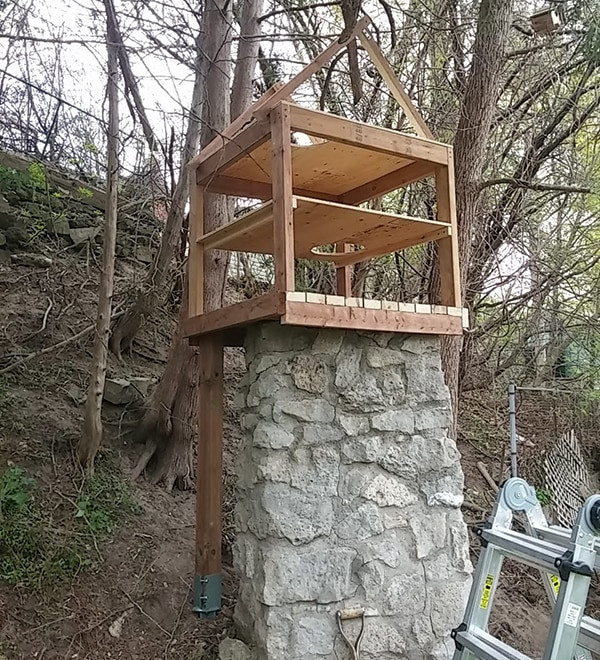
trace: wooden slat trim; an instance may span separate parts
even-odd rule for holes
[[[403,167],[393,172],[387,174],[375,180],[353,189],[339,196],[339,202],[352,205],[359,204],[419,181],[427,177],[435,174],[435,168],[429,163],[420,161]]]
[[[410,124],[421,137],[433,140],[434,137],[424,120],[414,105],[398,79],[390,64],[378,45],[370,34],[365,29],[358,34],[359,39],[384,80],[388,86],[393,96],[403,110]]]
[[[283,324],[293,325],[374,331],[448,335],[462,335],[462,318],[453,316],[436,314],[420,314],[408,312],[398,312],[391,310],[344,306],[324,306],[317,303],[307,303],[289,301],[285,302],[285,313],[281,320]]]
[[[243,157],[248,153],[268,140],[270,130],[268,122],[255,122],[239,133],[220,150],[210,155],[199,163],[196,169],[196,180],[198,184],[208,185],[213,177]]]
[[[267,294],[226,307],[208,312],[202,315],[190,318],[183,322],[183,330],[184,336],[189,338],[199,335],[206,334],[227,328],[242,326],[260,320],[277,318],[283,311],[282,303],[286,300],[284,295],[272,292]]]
[[[418,160],[436,164],[446,165],[448,161],[448,148],[445,144],[420,137],[410,136],[388,129],[370,126],[363,123],[343,118],[319,111],[311,110],[292,104],[288,104],[291,110],[291,125],[292,129],[311,135],[380,152],[413,160]]]

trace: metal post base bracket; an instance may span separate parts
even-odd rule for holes
[[[213,574],[211,575],[196,575],[194,579],[194,587],[193,606],[192,611],[200,616],[207,618],[214,618],[221,608],[222,584],[222,579],[221,574]]]

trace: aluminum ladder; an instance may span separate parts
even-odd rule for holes
[[[466,609],[464,620],[452,633],[456,648],[453,660],[533,660],[527,656],[489,634],[487,628],[504,558],[509,558],[540,570],[548,596],[554,604],[550,628],[542,660],[590,660],[591,652],[600,653],[600,622],[583,615],[593,571],[600,569],[600,494],[589,497],[580,509],[573,530],[548,525],[534,488],[521,478],[508,479],[500,490],[491,516],[477,531],[482,547]],[[516,512],[525,513],[525,534],[512,529]]]

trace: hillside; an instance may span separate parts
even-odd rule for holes
[[[176,306],[160,308],[144,325],[133,346],[120,362],[111,357],[108,374],[112,388],[103,410],[107,441],[93,478],[85,482],[73,454],[80,433],[96,303],[102,235],[103,190],[41,166],[3,157],[0,174],[0,511],[2,515],[0,535],[0,659],[117,658],[167,658],[189,660],[215,657],[219,641],[229,633],[237,579],[231,566],[233,459],[241,432],[229,404],[226,413],[226,469],[225,608],[215,622],[200,621],[190,613],[194,534],[194,493],[175,491],[171,493],[142,479],[131,484],[128,476],[137,460],[144,439],[135,436],[144,397],[161,374],[175,324]],[[460,445],[466,477],[467,522],[481,522],[489,510],[494,496],[474,465],[483,459],[495,472],[504,438],[503,394],[466,394]],[[533,656],[540,649],[548,616],[544,594],[532,573],[510,568],[494,622],[494,629]],[[141,202],[123,197],[119,221],[115,308],[117,314],[141,277],[157,243],[161,225]],[[226,360],[226,402],[231,402],[242,370],[241,354],[231,351]],[[524,416],[524,425],[546,417],[554,403],[547,401]],[[556,430],[538,425],[534,454]]]

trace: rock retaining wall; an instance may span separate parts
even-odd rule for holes
[[[266,323],[250,328],[246,345],[247,371],[239,398],[245,439],[239,456],[236,565],[242,577],[235,617],[241,633],[263,660],[347,658],[349,653],[336,629],[336,610],[358,604],[368,610],[361,658],[384,660],[391,658],[449,658],[453,654],[448,632],[461,621],[471,570],[467,535],[461,512],[463,478],[456,446],[446,435],[451,416],[449,395],[443,380],[438,339],[433,337],[305,329]]]

